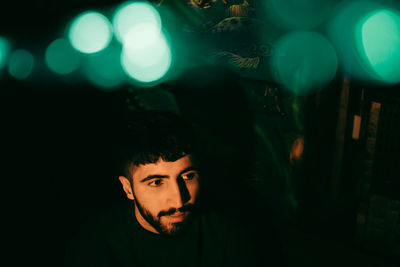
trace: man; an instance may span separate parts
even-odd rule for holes
[[[67,252],[66,266],[124,266],[236,266],[257,266],[251,245],[247,236],[237,225],[215,212],[205,209],[200,200],[202,181],[206,178],[201,176],[201,162],[192,129],[188,123],[174,113],[165,111],[143,111],[136,114],[129,126],[123,142],[122,157],[122,174],[119,179],[129,202],[126,208],[117,209],[102,217],[96,218],[72,243]]]

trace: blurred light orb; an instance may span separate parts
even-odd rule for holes
[[[152,24],[145,23],[141,23],[136,25],[129,30],[126,35],[123,44],[125,47],[129,47],[129,49],[134,50],[140,50],[157,43],[162,35],[158,27]]]
[[[85,74],[89,82],[95,86],[106,91],[109,91],[116,87],[120,85],[124,82],[126,77],[121,65],[120,58],[121,52],[121,48],[116,46],[111,45],[104,50],[98,53],[89,56],[86,60],[84,68]]]
[[[275,78],[277,82],[283,84],[286,89],[298,95],[305,95],[316,92],[323,89],[334,77],[337,71],[338,63],[336,52],[333,46],[325,37],[318,33],[309,31],[295,31],[283,36],[276,44],[276,52],[272,61],[273,67],[276,71]]]
[[[68,40],[64,39],[57,39],[50,44],[47,48],[45,54],[45,60],[47,65],[49,69],[58,74],[68,74],[73,72],[79,67],[81,60],[80,56],[77,51],[73,49]]]
[[[159,14],[157,10],[150,3],[141,1],[137,2],[128,1],[119,6],[114,14],[113,20],[114,32],[117,39],[122,43],[123,43],[132,27],[134,27],[140,24],[153,25],[158,32],[162,31],[161,30],[161,19]]]
[[[21,49],[18,49],[13,52],[10,56],[8,66],[8,71],[11,76],[17,79],[26,79],[31,73],[33,69],[34,63],[34,59],[33,55],[29,52],[25,50]]]
[[[172,63],[172,52],[166,37],[165,37],[164,33],[156,34],[150,30],[155,28],[151,25],[146,25],[140,24],[129,31],[126,39],[123,45],[123,50],[121,56],[121,64],[126,74],[131,78],[141,83],[151,83],[159,80],[166,75],[169,70]]]
[[[388,10],[382,9],[380,10],[376,10],[370,13],[361,20],[357,28],[357,48],[360,55],[366,66],[372,69],[378,80],[385,82],[392,83],[400,82],[400,15]]]
[[[111,24],[105,16],[97,12],[88,11],[79,15],[72,23],[69,30],[68,36],[72,46],[77,50],[83,53],[89,54],[98,52],[102,50],[108,46],[112,39],[112,28]]]
[[[6,64],[8,56],[10,52],[11,46],[9,42],[6,38],[0,36],[0,69],[2,69]]]
[[[345,1],[338,6],[335,16],[331,20],[328,33],[338,52],[341,66],[346,74],[359,81],[373,84],[384,85],[399,82],[398,75],[398,43],[399,37],[398,12],[394,11],[378,1]]]
[[[170,56],[169,48],[164,35],[158,31],[154,25],[150,24],[139,24],[131,29],[127,34],[127,36],[123,45],[124,49],[124,53],[129,57],[132,62],[141,67],[147,67],[158,64],[161,58],[165,56]]]

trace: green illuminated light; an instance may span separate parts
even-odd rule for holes
[[[0,38],[0,69],[1,69],[5,66],[7,59],[8,56],[10,51],[10,43],[5,38],[1,37]]]
[[[277,49],[276,54],[273,59],[273,67],[276,71],[276,81],[284,85],[289,90],[298,95],[305,95],[323,89],[334,77],[336,73],[338,65],[337,55],[331,43],[323,36],[315,32],[301,31],[289,33],[278,41],[276,45]]]
[[[358,29],[361,33],[361,43],[358,47],[359,50],[364,57],[366,64],[371,66],[372,68],[382,81],[392,83],[400,82],[400,17],[396,14],[388,10],[377,10],[369,15],[363,22],[361,28]]]
[[[122,84],[125,80],[125,74],[123,70],[120,61],[121,48],[114,46],[110,46],[102,52],[89,56],[85,65],[85,72],[86,76],[91,83],[96,86],[104,89],[109,90],[118,86]]]
[[[119,7],[115,13],[113,20],[113,24],[116,37],[121,43],[123,43],[132,27],[142,24],[152,25],[160,31],[161,29],[161,19],[159,14],[157,10],[150,4],[146,2],[130,2],[130,1],[123,4]]]
[[[379,1],[359,1],[344,1],[338,6],[337,13],[332,19],[329,31],[330,38],[334,43],[339,53],[342,67],[345,73],[350,76],[363,82],[380,84],[390,84],[400,82],[400,25],[399,12],[394,10],[390,9]]]
[[[148,35],[146,30],[150,29],[151,27],[138,26],[137,28],[132,28],[129,33],[129,37],[125,40],[123,50],[121,57],[121,63],[126,74],[133,79],[142,83],[151,83],[160,80],[167,73],[170,68],[172,60],[172,55],[170,47],[163,33],[156,36],[153,34]]]
[[[25,50],[21,49],[17,50],[15,50],[10,56],[9,60],[8,69],[10,75],[17,79],[24,79],[28,77],[31,73],[33,69],[34,62],[34,58],[31,53]]]
[[[80,15],[75,19],[71,25],[69,32],[69,39],[73,47],[79,51],[83,53],[94,53],[98,52],[102,50],[108,46],[112,38],[112,27],[110,23],[106,17],[101,14],[97,12],[88,11]]]
[[[57,39],[50,44],[47,49],[45,55],[45,60],[48,67],[54,72],[60,74],[67,74],[71,73],[76,70],[79,66],[80,62],[80,57],[78,53],[77,53],[66,39]]]
[[[146,47],[157,43],[157,42],[160,37],[160,31],[157,27],[152,24],[138,24],[130,29],[127,33],[127,34],[124,40],[124,46],[129,46],[130,49],[140,50],[141,49],[146,48]]]

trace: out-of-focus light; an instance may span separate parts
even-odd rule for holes
[[[320,25],[323,21],[329,17],[329,14],[335,1],[333,0],[299,0],[293,1],[271,0],[264,0],[266,1],[261,3],[267,14],[267,18],[280,27],[288,29],[310,29]]]
[[[137,50],[143,49],[151,45],[156,44],[161,35],[160,31],[157,27],[152,24],[138,24],[130,29],[127,33],[125,39],[124,46],[129,46],[130,49]]]
[[[124,82],[126,77],[121,65],[120,58],[122,48],[112,45],[106,49],[98,53],[89,56],[86,61],[84,67],[85,74],[88,80],[95,86],[108,91],[113,89],[120,85]]]
[[[298,95],[304,95],[315,92],[324,88],[334,77],[336,73],[338,64],[337,56],[334,48],[330,42],[322,35],[314,32],[306,31],[298,31],[287,34],[276,43],[276,54],[272,61],[272,68],[277,71],[275,72],[277,82],[283,84],[285,88]]]
[[[10,52],[10,44],[8,40],[2,37],[0,37],[0,69],[1,69],[5,66],[8,56]]]
[[[380,3],[379,1],[370,1],[360,0],[358,1],[345,1],[338,6],[330,23],[328,34],[338,51],[341,67],[347,75],[358,81],[381,85],[390,84],[398,82],[399,56],[398,48],[399,46],[399,36],[398,13],[394,11],[390,11],[392,8]]]
[[[357,39],[357,47],[360,54],[366,65],[371,67],[382,82],[395,83],[400,82],[400,18],[398,14],[388,10],[377,10],[367,15],[367,16],[359,22],[357,29],[358,38]]]
[[[161,29],[161,20],[160,16],[158,12],[150,3],[146,2],[134,2],[130,1],[122,4],[116,11],[114,15],[113,21],[114,31],[116,38],[122,43],[123,43],[132,27],[134,27],[140,24],[153,25],[160,33]]]
[[[151,33],[153,25],[145,25],[141,24],[131,29],[128,34],[123,45],[123,51],[121,55],[121,62],[124,70],[129,77],[143,84],[156,82],[164,77],[170,68],[172,61],[172,54],[171,49],[165,35],[161,32],[159,35]]]
[[[57,39],[50,44],[47,48],[45,55],[45,59],[46,63],[50,70],[56,73],[61,74],[68,74],[74,72],[79,66],[81,59],[79,54],[73,48],[70,44],[66,39]]]
[[[18,49],[13,52],[10,56],[8,66],[8,71],[10,75],[17,79],[24,79],[28,77],[31,73],[33,69],[34,62],[34,58],[31,53],[27,51],[22,49]]]
[[[71,43],[74,48],[79,51],[83,53],[94,53],[98,52],[102,50],[108,46],[112,38],[112,28],[111,24],[106,17],[99,13],[91,11],[87,11],[77,17],[72,23],[70,27],[68,36]]]

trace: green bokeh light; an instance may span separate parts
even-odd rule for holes
[[[125,80],[126,76],[122,68],[120,60],[121,48],[113,45],[110,45],[108,48],[98,53],[89,56],[86,61],[84,69],[87,79],[95,86],[105,90],[110,90],[122,84]]]
[[[160,32],[161,28],[161,20],[160,16],[158,12],[150,3],[144,2],[133,2],[129,1],[122,4],[116,11],[114,15],[113,22],[114,29],[116,37],[122,44],[127,35],[131,28],[136,26],[140,24],[149,24],[155,26]]]
[[[124,43],[123,50],[121,57],[121,62],[124,70],[130,78],[142,83],[153,83],[163,78],[170,69],[172,62],[172,53],[168,42],[163,32],[157,35],[151,33],[152,25],[145,25],[141,24],[131,29],[127,38]]]
[[[11,46],[8,40],[0,36],[0,69],[2,69],[6,64],[8,56],[10,52],[10,48]]]
[[[13,52],[10,56],[8,66],[8,71],[10,75],[17,79],[24,79],[28,77],[31,73],[33,69],[34,62],[34,58],[31,53],[27,51],[22,49],[18,49]]]
[[[91,11],[87,11],[80,15],[75,19],[71,25],[68,36],[71,43],[74,48],[83,53],[94,53],[98,52],[102,50],[108,46],[112,38],[112,27],[110,23],[106,17],[99,13]]]
[[[288,29],[310,29],[319,25],[328,18],[330,12],[335,1],[333,0],[288,0],[284,1],[280,0],[265,0],[262,3],[266,12],[268,19],[278,26]]]
[[[387,11],[391,9],[377,1],[363,1],[345,1],[339,5],[330,23],[328,33],[338,52],[340,60],[340,65],[346,75],[358,81],[374,84],[384,85],[388,83],[396,82],[397,70],[399,65],[395,61],[398,56],[396,47],[396,36],[399,36],[398,29],[396,12]]]
[[[276,71],[276,77],[277,82],[283,84],[285,88],[298,95],[303,95],[315,92],[324,88],[334,77],[336,73],[338,64],[337,56],[334,48],[330,42],[323,36],[317,33],[308,31],[296,31],[283,36],[276,44],[277,50],[272,62],[273,66]]]
[[[45,53],[45,59],[46,63],[50,70],[56,73],[61,74],[68,74],[74,72],[79,66],[81,59],[79,54],[73,48],[70,44],[66,39],[57,39],[50,44],[47,49]]]
[[[360,38],[357,38],[358,50],[366,65],[371,67],[380,80],[390,83],[395,83],[400,81],[400,19],[399,15],[388,10],[376,10],[365,17],[358,25],[357,30],[358,30],[357,35]]]

